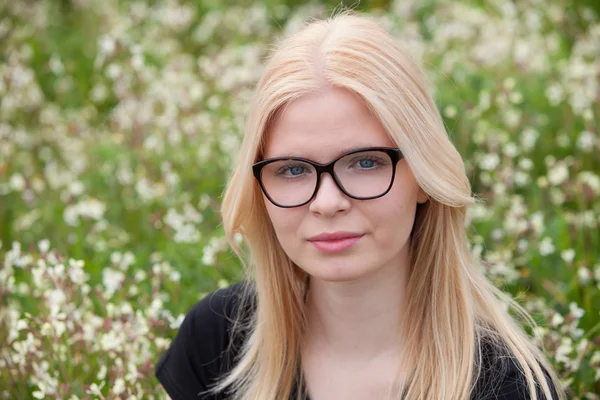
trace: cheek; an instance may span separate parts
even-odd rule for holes
[[[296,210],[279,208],[271,204],[266,206],[269,217],[279,241],[284,248],[289,245],[290,240],[294,240],[296,237],[296,233],[298,229],[298,216]]]
[[[388,194],[382,198],[382,202],[373,208],[373,214],[375,218],[388,234],[388,237],[394,237],[403,236],[411,231],[416,211],[418,193],[417,188],[411,181],[397,181]]]

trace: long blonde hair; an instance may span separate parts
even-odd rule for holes
[[[427,88],[420,68],[397,44],[392,36],[368,16],[346,11],[325,20],[311,20],[298,32],[279,42],[272,52],[254,94],[237,163],[225,191],[222,206],[223,226],[230,245],[243,262],[256,303],[255,310],[245,321],[238,319],[235,325],[248,331],[234,366],[213,389],[215,392],[228,389],[232,398],[248,400],[288,399],[296,384],[300,362],[300,346],[306,326],[303,300],[307,285],[306,274],[291,261],[280,246],[266,211],[260,189],[252,174],[251,165],[261,159],[266,132],[285,105],[301,96],[333,86],[347,89],[359,95],[382,124],[403,153],[419,185],[429,195],[429,201],[418,208],[411,239],[411,268],[408,286],[407,323],[402,334],[405,365],[410,366],[411,376],[402,381],[401,391],[393,394],[392,398],[461,400],[469,398],[479,375],[484,355],[483,347],[486,342],[506,351],[525,376],[531,399],[538,399],[537,390],[550,399],[551,388],[544,374],[545,370],[561,399],[565,398],[558,379],[542,353],[505,309],[511,307],[529,323],[533,322],[524,309],[487,280],[471,257],[464,225],[467,206],[474,201],[462,159],[449,138],[438,110]],[[247,252],[237,246],[236,233],[242,235]]]

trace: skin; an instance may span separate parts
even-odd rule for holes
[[[417,204],[427,201],[427,195],[421,190],[404,159],[398,163],[393,187],[385,196],[370,200],[355,200],[341,192],[329,174],[324,174],[317,196],[305,206],[286,209],[275,206],[264,197],[265,205],[281,246],[293,262],[310,275],[310,286],[306,303],[309,329],[302,347],[302,360],[307,386],[312,400],[378,398],[393,380],[400,348],[397,335],[404,307],[409,258],[410,233],[413,226]],[[373,116],[360,98],[345,89],[327,88],[317,93],[304,96],[289,104],[267,133],[265,159],[292,154],[322,163],[332,161],[343,149],[373,146],[397,147],[378,120]],[[365,234],[354,246],[339,253],[328,254],[320,251],[306,239],[316,235],[337,231],[349,231]]]

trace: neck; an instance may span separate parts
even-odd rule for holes
[[[372,274],[353,281],[339,282],[328,282],[311,278],[306,304],[308,328],[306,340],[309,346],[315,350],[322,351],[336,358],[359,360],[369,360],[399,351],[399,333],[405,305],[405,297],[408,272],[408,262],[400,264],[395,263]]]

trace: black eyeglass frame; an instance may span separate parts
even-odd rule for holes
[[[330,174],[338,187],[344,194],[351,198],[358,200],[369,200],[381,197],[388,193],[392,186],[395,178],[396,166],[399,161],[404,157],[400,149],[387,147],[365,147],[356,149],[340,155],[329,163],[321,164],[305,158],[295,157],[280,157],[272,158],[260,161],[252,165],[253,175],[258,181],[263,192],[270,202],[279,207],[284,208],[291,208],[300,207],[309,203],[315,196],[319,189],[321,181],[321,175],[326,172]],[[344,189],[334,171],[334,166],[337,161],[349,155],[356,153],[367,151],[380,151],[386,153],[390,158],[392,162],[392,175],[389,186],[382,194],[369,197],[357,197],[350,194]],[[263,183],[261,174],[264,167],[269,164],[280,160],[291,160],[303,162],[311,165],[316,169],[317,179],[314,192],[306,202],[297,205],[287,206],[279,204],[272,199],[265,187]]]

